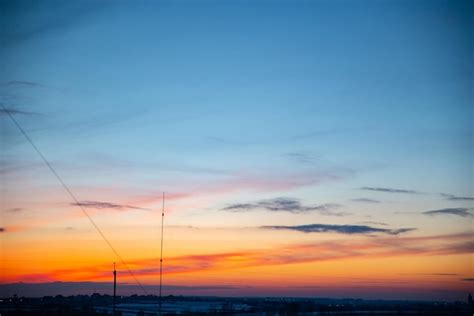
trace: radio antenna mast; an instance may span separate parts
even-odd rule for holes
[[[161,239],[160,258],[160,274],[159,293],[159,315],[161,316],[162,314],[162,276],[163,256],[163,238],[164,218],[164,212],[165,198],[165,194],[163,191],[162,204],[162,214],[161,219],[162,217],[161,224]]]
[[[113,275],[114,279],[113,296],[113,315],[115,316],[116,314],[116,278],[117,274],[116,269],[116,264],[114,261],[113,266],[114,266]]]

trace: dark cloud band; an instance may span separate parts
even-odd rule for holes
[[[453,195],[451,194],[441,193],[440,195],[444,197],[448,200],[455,201],[474,201],[474,197],[458,196]]]
[[[469,211],[472,209],[466,208],[446,208],[444,209],[432,210],[423,212],[423,214],[432,216],[441,215],[453,215],[463,217],[473,217],[474,215]]]
[[[285,226],[261,226],[262,229],[285,230],[291,230],[306,233],[329,233],[352,234],[362,234],[379,233],[383,233],[392,235],[396,235],[416,230],[415,228],[388,229],[380,228],[364,225],[342,225],[320,224],[309,224],[307,225]]]
[[[7,108],[3,107],[4,108],[0,108],[0,116],[11,115],[22,115],[27,116],[36,115],[40,115],[37,113],[33,112],[29,112],[15,109],[11,108]]]
[[[364,198],[354,198],[356,199],[351,199],[351,201],[365,203],[380,203],[380,201],[374,199]]]
[[[111,209],[122,210],[129,209],[146,210],[148,211],[149,209],[134,206],[118,204],[108,202],[94,201],[81,201],[78,203],[71,203],[71,205],[76,206],[80,206],[85,208],[104,209]]]
[[[220,210],[226,211],[230,211],[237,212],[247,211],[257,209],[261,209],[274,212],[306,213],[313,212],[318,212],[324,215],[341,216],[348,215],[348,213],[342,212],[336,212],[335,210],[341,207],[341,205],[329,203],[325,204],[308,206],[302,204],[299,200],[292,198],[277,198],[268,200],[263,200],[253,203],[238,203],[230,205]]]
[[[414,190],[398,189],[394,188],[376,187],[362,187],[359,189],[369,191],[383,192],[388,193],[394,193],[413,194],[420,194],[420,192]]]

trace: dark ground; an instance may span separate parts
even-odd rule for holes
[[[339,316],[352,315],[369,315],[373,316],[382,315],[453,315],[468,316],[474,315],[474,306],[462,302],[393,301],[351,299],[307,298],[251,298],[199,297],[165,296],[163,300],[163,315],[248,315],[263,316],[278,315],[282,316],[297,315],[335,315]],[[80,295],[64,297],[60,295],[53,297],[33,298],[13,297],[0,299],[0,316],[19,315],[46,315],[50,316],[69,315],[112,315],[113,297],[106,295],[95,294],[91,295]],[[124,316],[158,315],[158,296],[140,296],[134,295],[126,297],[117,297],[117,315]]]

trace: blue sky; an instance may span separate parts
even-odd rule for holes
[[[45,86],[28,90],[29,100],[15,100],[17,108],[43,113],[44,117],[30,119],[28,123],[33,128],[46,128],[42,141],[54,145],[61,141],[74,146],[68,152],[108,153],[139,162],[158,158],[167,161],[187,162],[220,169],[259,168],[275,158],[290,153],[313,155],[323,163],[342,165],[355,170],[383,166],[383,184],[439,191],[449,190],[445,183],[432,184],[439,176],[459,185],[451,190],[465,194],[469,192],[466,174],[472,154],[472,75],[468,23],[467,3],[433,2],[303,2],[215,3],[159,2],[117,3],[79,2],[69,5],[59,2],[33,4],[7,17],[6,45],[1,58],[7,61],[2,81],[31,81]],[[287,168],[299,167],[295,161],[288,161]],[[25,87],[17,87],[18,94],[25,95]],[[13,4],[11,10],[22,6]]]
[[[421,212],[447,208],[472,208],[472,200],[449,200],[440,193],[472,198],[473,125],[472,4],[467,1],[144,1],[78,1],[74,2],[52,1],[3,1],[0,18],[3,22],[0,79],[1,102],[8,108],[35,114],[14,114],[69,185],[85,200],[99,199],[98,188],[120,191],[103,198],[119,197],[126,201],[157,195],[162,191],[193,195],[168,219],[173,225],[222,226],[315,222],[314,215],[275,214],[263,221],[261,209],[256,215],[224,214],[218,210],[234,203],[249,203],[281,197],[298,199],[304,204],[337,204],[349,215],[318,219],[342,224],[381,220],[397,227],[415,226],[422,232],[472,230],[472,221],[450,216],[447,223],[426,218]],[[17,130],[2,115],[2,164],[6,181],[13,193],[4,204],[9,207],[21,202],[31,206],[46,199],[42,195],[29,204],[24,197],[33,191],[58,186]],[[413,190],[416,194],[369,190],[362,187]],[[372,199],[380,203],[360,203],[361,198]]]

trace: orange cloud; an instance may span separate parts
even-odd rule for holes
[[[280,247],[249,250],[179,256],[165,258],[163,271],[166,276],[179,275],[195,276],[202,273],[217,275],[224,273],[228,275],[234,275],[238,274],[237,270],[250,268],[255,269],[267,269],[272,266],[284,268],[285,265],[306,264],[321,262],[345,262],[350,259],[376,259],[409,257],[416,258],[431,256],[465,255],[474,252],[473,233],[462,233],[458,234],[426,236],[418,237],[368,237],[357,240],[338,240],[309,243],[294,244]],[[43,276],[39,275],[34,278],[41,281],[50,280],[106,280],[110,278],[110,263],[91,266],[82,266],[65,269],[53,270]],[[128,265],[135,275],[147,280],[159,274],[159,258],[153,257],[129,261]],[[10,279],[23,280],[29,275],[11,275]],[[127,278],[125,268],[119,266],[122,276]]]

